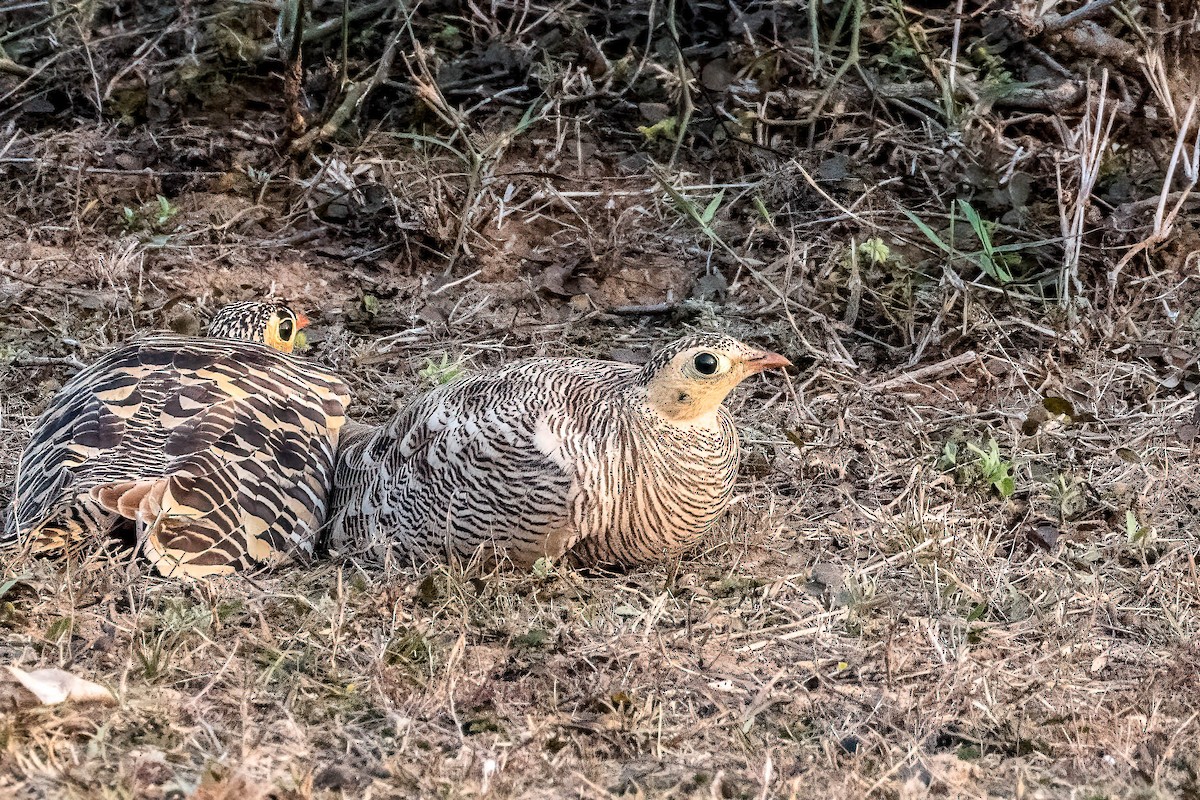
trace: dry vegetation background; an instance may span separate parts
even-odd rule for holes
[[[1200,335],[1196,258],[1198,23],[1194,0],[908,3],[897,0],[490,0],[311,0],[0,0],[0,462],[6,485],[33,418],[77,366],[136,333],[165,328],[193,332],[216,304],[269,295],[291,301],[314,318],[309,354],[353,379],[359,418],[381,419],[393,403],[454,373],[542,352],[634,360],[687,329],[716,327],[796,357],[799,373],[753,381],[732,399],[747,449],[734,512],[701,548],[674,564],[614,577],[551,569],[529,574],[397,574],[333,559],[288,572],[191,585],[162,581],[124,563],[8,563],[0,586],[0,664],[63,667],[114,689],[119,705],[0,708],[0,796],[17,798],[600,797],[1200,797],[1195,356]]]

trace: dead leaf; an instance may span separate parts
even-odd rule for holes
[[[1043,399],[1043,407],[1052,414],[1074,417],[1075,411],[1072,404],[1066,399],[1059,397],[1050,396]]]
[[[1184,423],[1178,427],[1176,434],[1177,438],[1182,444],[1189,445],[1194,442],[1200,429],[1195,424],[1189,423]]]
[[[719,58],[709,62],[703,68],[701,74],[701,81],[705,88],[714,92],[724,92],[735,79],[736,75],[731,71],[728,59]]]
[[[1048,420],[1049,416],[1045,410],[1039,407],[1034,407],[1023,422],[1020,429],[1022,434],[1026,436],[1033,436],[1038,432],[1042,424]]]
[[[572,293],[564,287],[564,282],[570,277],[573,270],[573,266],[560,263],[546,267],[541,276],[541,287],[553,294],[561,296],[568,296]]]
[[[1143,462],[1140,456],[1136,451],[1129,448],[1123,447],[1118,447],[1115,452],[1120,458],[1128,463],[1138,464]]]
[[[1028,532],[1028,539],[1034,544],[1047,551],[1053,551],[1060,534],[1060,531],[1057,525],[1048,520],[1039,520],[1034,522],[1031,528]]]
[[[7,666],[6,673],[0,673],[0,692],[13,695],[12,704],[18,707],[37,705],[53,705],[68,701],[79,703],[93,702],[115,704],[117,699],[109,689],[99,684],[78,677],[66,671],[55,668],[42,669],[29,672],[14,666]],[[19,691],[13,692],[18,686],[31,694],[36,702],[30,702],[27,697],[23,703]]]

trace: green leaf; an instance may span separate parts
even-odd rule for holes
[[[1143,540],[1149,532],[1149,529],[1141,524],[1135,514],[1132,510],[1127,510],[1125,519],[1126,523],[1126,531],[1128,540],[1131,544],[1135,544]]]
[[[980,243],[984,253],[990,257],[994,251],[992,245],[991,238],[991,231],[986,225],[972,206],[965,200],[960,199],[958,202],[963,213]]]
[[[661,138],[670,140],[676,138],[679,122],[676,116],[669,116],[649,126],[638,126],[637,130],[649,141]]]
[[[22,577],[16,577],[5,581],[3,584],[0,584],[0,598],[1,598],[14,588],[17,584],[26,579]]]
[[[700,218],[700,222],[707,225],[711,222],[720,206],[725,193],[725,189],[721,189],[713,198],[706,207],[702,213]]]
[[[952,248],[948,245],[925,223],[914,214],[906,209],[902,209],[903,212],[909,219],[931,242],[945,253],[950,255],[953,251]]]
[[[72,617],[61,617],[57,619],[47,628],[46,635],[46,639],[55,643],[69,633],[72,627],[73,622]]]
[[[1014,253],[1021,250],[1061,243],[1063,238],[1039,240],[1002,245],[992,247],[995,254],[1001,254]]]
[[[1011,274],[1001,262],[984,253],[980,253],[975,256],[976,263],[984,273],[999,283],[1004,284],[1012,282],[1013,279]]]
[[[752,202],[756,210],[767,224],[772,228],[775,228],[773,218],[770,212],[767,208],[761,196],[755,195]]]
[[[958,443],[953,440],[947,440],[943,447],[937,463],[937,467],[944,471],[952,469],[957,466],[958,449]]]
[[[878,237],[871,237],[858,246],[858,253],[872,264],[881,264],[887,261],[890,256],[890,249],[884,240]]]

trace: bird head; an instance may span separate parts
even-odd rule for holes
[[[281,303],[257,301],[234,303],[224,306],[218,310],[209,324],[206,334],[211,337],[236,339],[261,343],[285,353],[291,353],[294,349],[299,331],[310,323],[308,318]]]
[[[764,370],[790,366],[791,362],[783,356],[772,352],[758,350],[729,337],[717,334],[699,334],[684,338],[662,349],[643,367],[640,382],[645,387],[647,404],[661,416],[678,423],[699,419],[715,413],[728,395],[742,380]]]

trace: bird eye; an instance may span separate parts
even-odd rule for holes
[[[693,362],[696,370],[703,375],[713,375],[717,370],[719,366],[719,359],[711,353],[705,352],[696,355]]]
[[[280,340],[287,341],[291,339],[294,331],[294,326],[292,320],[283,320],[278,327],[278,333]]]

